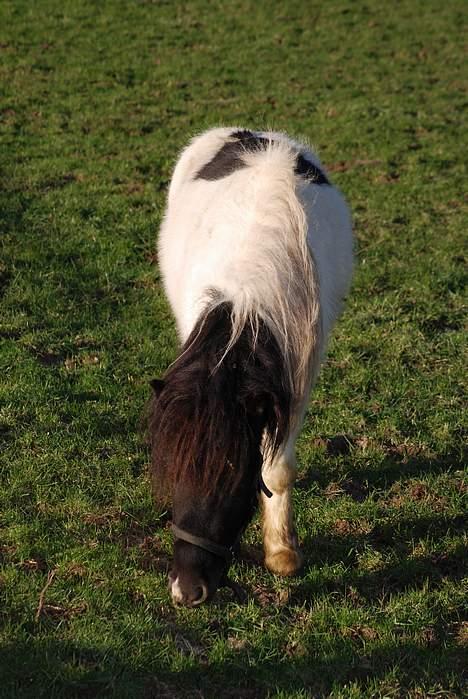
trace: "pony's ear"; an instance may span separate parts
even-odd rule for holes
[[[150,384],[157,399],[159,397],[164,387],[164,381],[156,378],[149,381]]]

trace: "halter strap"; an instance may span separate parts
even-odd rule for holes
[[[196,546],[222,558],[229,564],[233,555],[233,550],[236,544],[230,547],[223,546],[203,537],[199,537],[178,527],[173,522],[172,527],[172,531],[177,538]],[[268,498],[271,498],[273,494],[266,485],[260,471],[258,485],[258,490],[263,492]],[[242,533],[242,531],[237,540],[237,544],[238,542]]]
[[[196,536],[178,527],[174,524],[172,524],[172,531],[176,537],[186,542],[196,546],[213,554],[225,559],[229,563],[233,553],[232,548],[226,547],[211,541],[211,540],[201,537]]]
[[[258,487],[259,491],[263,492],[270,499],[273,495],[272,490],[271,492],[265,483],[261,471],[259,475]]]

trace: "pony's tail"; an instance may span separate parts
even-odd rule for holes
[[[271,218],[266,215],[255,236],[255,250],[232,271],[232,277],[237,280],[235,288],[211,291],[210,308],[223,301],[231,302],[231,333],[223,358],[236,343],[247,327],[255,343],[258,337],[260,325],[264,324],[276,341],[281,355],[289,393],[294,398],[291,402],[292,420],[297,413],[298,404],[303,402],[318,372],[322,350],[322,326],[318,276],[313,258],[307,243],[308,224],[304,209],[296,194],[294,178],[286,173],[278,186],[272,188],[275,194]]]

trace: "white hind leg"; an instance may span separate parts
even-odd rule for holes
[[[265,484],[273,494],[270,499],[262,492],[261,498],[263,507],[263,530],[265,557],[265,566],[275,574],[286,576],[295,574],[302,566],[303,559],[299,549],[294,523],[292,500],[292,490],[296,476],[296,464],[295,451],[296,433],[288,441],[272,462],[265,461],[263,466],[262,473]]]

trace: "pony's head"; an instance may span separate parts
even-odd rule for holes
[[[227,353],[231,332],[231,306],[224,303],[217,306],[200,320],[176,361],[170,368],[163,379],[152,381],[154,392],[150,408],[151,474],[155,498],[167,493],[171,496],[174,540],[173,564],[169,576],[172,599],[177,603],[194,606],[212,598],[227,571],[234,551],[256,508],[264,450],[275,451],[284,440],[289,426],[290,397],[278,345],[262,322],[254,329],[248,324]]]

